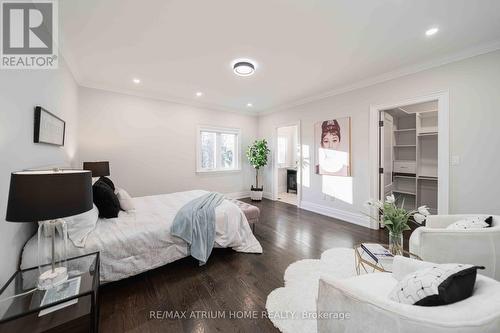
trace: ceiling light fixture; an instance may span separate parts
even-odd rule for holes
[[[247,105],[245,106],[249,107],[253,107],[253,104],[251,103],[247,103]]]
[[[134,78],[133,81],[133,83],[138,84],[142,83],[141,82],[141,80],[137,78]]]
[[[195,96],[196,94],[196,97],[200,97],[203,96],[203,92],[197,91],[199,92],[196,92]]]
[[[434,27],[429,29],[425,32],[426,36],[431,36],[436,34],[439,30],[437,27]]]
[[[234,61],[233,62],[232,66],[235,74],[239,76],[249,76],[255,73],[256,65],[253,61],[246,59],[239,59]]]

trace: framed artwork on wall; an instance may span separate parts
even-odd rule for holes
[[[319,122],[315,124],[315,146],[316,168],[316,174],[336,176],[343,176],[347,177],[351,176],[351,117],[345,117],[336,119]]]
[[[65,121],[56,116],[43,108],[39,106],[35,106],[34,129],[34,143],[41,143],[59,146],[64,146],[65,140]]]

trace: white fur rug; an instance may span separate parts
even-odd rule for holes
[[[266,307],[269,318],[280,331],[286,333],[313,333],[317,332],[317,325],[316,320],[307,316],[316,313],[316,300],[318,289],[318,284],[320,276],[327,275],[337,278],[347,278],[356,275],[354,256],[354,250],[347,248],[333,248],[322,253],[321,259],[307,259],[298,261],[290,265],[286,270],[284,276],[284,287],[273,290],[267,297]]]

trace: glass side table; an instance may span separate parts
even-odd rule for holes
[[[355,255],[355,266],[357,275],[368,273],[379,272],[392,272],[392,260],[384,260],[377,262],[369,255],[365,251],[361,246],[361,243],[354,245]],[[414,259],[418,260],[422,260],[420,257],[408,251],[403,250],[403,256]],[[389,249],[389,245],[387,244],[376,243],[382,245],[384,248]],[[367,242],[369,243],[373,243],[375,242]]]
[[[100,265],[99,252],[88,254],[68,259],[67,264],[69,280],[60,286],[57,293],[52,290],[40,290],[36,289],[39,273],[38,267],[31,268],[17,271],[0,290],[0,332],[19,332],[24,331],[35,332],[58,331],[62,332],[69,331],[75,331],[98,332],[99,316],[99,303],[98,299],[99,279],[99,269]],[[74,292],[67,296],[62,297],[59,295],[73,287]]]

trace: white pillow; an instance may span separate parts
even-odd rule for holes
[[[133,202],[132,198],[124,189],[116,187],[115,192],[116,196],[117,195],[120,205],[121,209],[127,212],[133,210],[135,210],[135,206]]]
[[[392,273],[393,278],[400,281],[409,274],[418,270],[435,266],[435,264],[431,262],[423,261],[419,260],[398,255],[396,255],[393,260]]]
[[[476,216],[478,217],[473,217],[465,219],[460,220],[448,225],[447,229],[457,230],[474,229],[478,229],[490,227],[490,226],[491,225],[484,221],[487,217]]]
[[[63,218],[66,223],[67,227],[68,237],[73,243],[77,247],[85,247],[86,240],[89,235],[94,229],[99,217],[99,213],[98,209],[94,204],[92,209],[90,211],[77,215],[69,217]]]
[[[468,297],[466,290],[472,292],[475,281],[476,273],[476,269],[485,269],[480,267],[466,264],[436,264],[432,267],[426,268],[410,273],[397,283],[389,295],[390,300],[404,304],[415,305],[431,306],[448,304]],[[463,276],[473,274],[474,280],[462,278]],[[456,291],[458,287],[462,292]]]

